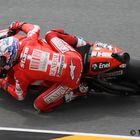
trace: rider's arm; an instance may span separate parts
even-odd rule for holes
[[[8,78],[2,79],[0,79],[0,86],[5,90],[11,94],[15,99],[19,100],[23,100],[25,97],[26,96],[27,88],[29,84],[27,79],[24,78],[26,77],[19,76],[19,75],[17,72],[14,76],[15,81],[14,84],[9,83]]]
[[[22,31],[27,34],[27,37],[33,38],[37,39],[39,37],[40,31],[40,27],[37,25],[27,23],[23,22],[14,22],[10,25],[9,30],[14,30],[16,34],[17,33],[20,31]]]

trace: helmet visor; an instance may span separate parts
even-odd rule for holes
[[[6,57],[4,56],[0,56],[0,67],[4,67],[6,64]]]

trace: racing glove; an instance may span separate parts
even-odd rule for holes
[[[16,21],[14,22],[12,22],[9,27],[9,30],[8,34],[9,36],[17,34],[21,29],[22,31],[22,26],[27,23],[23,22],[20,22]]]
[[[8,78],[7,77],[4,79],[0,79],[0,87],[7,91],[7,89],[9,85]]]

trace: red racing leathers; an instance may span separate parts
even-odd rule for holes
[[[53,83],[52,86],[43,93],[36,98],[34,102],[34,106],[37,110],[46,112],[51,110],[52,108],[61,104],[64,102],[63,98],[69,91],[74,89],[79,86],[80,79],[83,67],[82,64],[81,55],[73,49],[70,45],[60,38],[56,32],[52,31],[48,32],[45,39],[51,45],[52,49],[46,46],[40,44],[38,39],[40,31],[39,26],[25,23],[25,24],[19,22],[15,22],[12,26],[12,28],[17,30],[19,29],[23,31],[23,32],[27,34],[27,38],[21,43],[19,47],[18,52],[20,59],[16,65],[11,70],[6,78],[0,81],[1,86],[5,89],[14,97],[18,100],[22,100],[25,98],[28,86],[32,83],[39,80],[49,81]],[[72,44],[74,44],[76,40],[72,41],[71,39]]]

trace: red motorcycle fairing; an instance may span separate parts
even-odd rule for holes
[[[115,68],[122,64],[123,63],[117,60],[117,59],[112,56],[112,54],[122,53],[124,51],[114,46],[106,44],[100,43],[96,43],[92,46],[90,54],[91,56],[90,55],[89,66],[89,70],[87,74],[88,75],[97,75],[101,73],[106,72]]]

